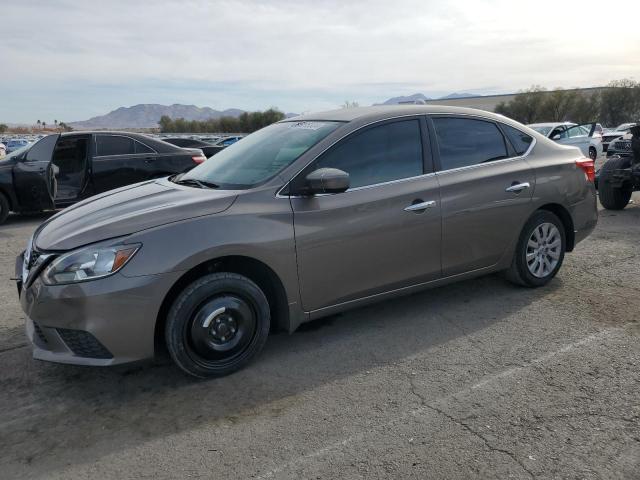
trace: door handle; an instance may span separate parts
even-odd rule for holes
[[[525,182],[523,183],[516,183],[505,189],[506,192],[519,193],[523,190],[531,187],[529,182]]]
[[[417,200],[413,202],[419,202],[417,203],[413,203],[410,205],[404,208],[404,211],[411,212],[417,212],[425,210],[425,209],[434,207],[437,203],[434,201],[425,201]]]

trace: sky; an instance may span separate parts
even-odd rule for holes
[[[547,88],[601,86],[614,79],[629,78],[640,80],[640,28],[624,24],[640,17],[640,1],[616,3],[615,13],[601,1],[440,0],[350,1],[295,0],[247,1],[145,0],[3,0],[0,16],[0,123],[26,123],[83,120],[118,108],[143,103],[180,103],[222,109],[262,110],[271,107],[295,113],[333,109],[350,100],[366,106],[396,96],[421,92],[432,98],[459,91],[480,94],[511,93],[536,84]]]

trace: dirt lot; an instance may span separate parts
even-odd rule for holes
[[[272,336],[260,360],[245,370],[221,380],[193,381],[168,364],[92,369],[40,363],[32,360],[22,332],[23,318],[11,280],[14,259],[41,218],[13,218],[0,228],[0,302],[0,478],[120,479],[125,478],[547,478],[638,478],[640,459],[640,195],[634,195],[635,204],[620,212],[602,211],[597,231],[568,256],[559,275],[549,286],[536,290],[517,288],[493,275],[359,310],[310,325],[293,335]]]

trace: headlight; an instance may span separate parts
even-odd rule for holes
[[[43,280],[45,284],[52,285],[72,283],[87,281],[108,276],[118,271],[131,259],[141,246],[140,244],[129,244],[103,248],[87,248],[70,252],[55,259],[43,272]]]

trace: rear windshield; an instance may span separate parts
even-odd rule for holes
[[[246,189],[266,181],[291,164],[310,148],[337,128],[342,122],[316,121],[304,121],[302,122],[283,122],[270,125],[239,140],[206,161],[180,177],[180,181],[192,179],[215,184],[224,189]]]

